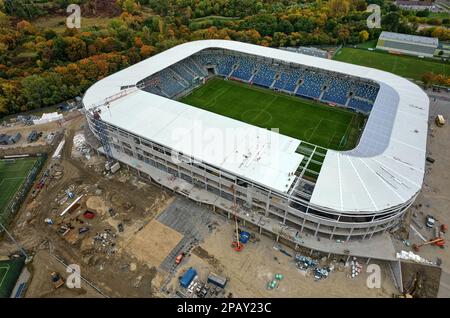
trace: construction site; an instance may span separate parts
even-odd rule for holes
[[[25,257],[23,269],[9,297],[178,297],[182,298],[291,297],[448,297],[450,293],[450,256],[446,241],[450,192],[447,162],[450,143],[450,131],[447,124],[440,125],[435,119],[438,114],[449,119],[448,95],[430,93],[430,105],[426,176],[422,192],[408,211],[398,230],[384,234],[372,251],[363,252],[368,248],[364,241],[348,242],[336,240],[329,245],[327,250],[310,248],[321,239],[303,237],[304,241],[293,245],[283,232],[283,224],[278,225],[278,236],[251,225],[251,216],[239,211],[235,194],[232,201],[232,213],[225,213],[208,204],[189,199],[174,189],[148,179],[137,170],[115,160],[100,116],[94,111],[87,115],[100,139],[94,138],[84,114],[77,109],[56,122],[4,128],[0,130],[28,135],[33,129],[54,135],[54,142],[40,145],[10,145],[0,148],[0,157],[17,160],[24,155],[47,154],[46,161],[20,208],[1,235],[0,254],[3,261]],[[73,263],[80,268],[81,288],[72,288],[67,285]],[[380,270],[380,285],[374,288],[368,284],[369,266],[376,264]]]

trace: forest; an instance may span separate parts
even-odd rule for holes
[[[87,88],[100,79],[141,60],[181,43],[201,39],[229,39],[273,47],[312,45],[334,46],[341,45],[353,45],[376,39],[382,30],[404,33],[432,36],[444,41],[450,41],[450,21],[448,17],[433,16],[430,12],[416,12],[400,10],[388,0],[332,0],[326,1],[292,0],[167,0],[0,0],[0,117],[6,115],[53,105],[82,94]],[[382,29],[368,29],[366,20],[370,13],[366,12],[367,5],[373,3],[380,5],[382,10]],[[71,2],[81,6],[81,29],[70,29],[65,26],[67,15],[66,8]],[[427,80],[438,79],[439,84],[450,85],[450,78],[439,74],[428,74]],[[57,27],[50,25],[50,21],[56,21]],[[418,25],[427,25],[418,31]]]

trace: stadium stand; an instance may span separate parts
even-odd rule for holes
[[[233,72],[231,75],[232,77],[240,79],[244,81],[249,81],[253,74],[253,70],[255,69],[256,65],[251,59],[247,58],[240,58],[238,65],[238,66]]]
[[[259,85],[266,87],[270,87],[272,84],[275,78],[276,72],[267,65],[262,65],[259,69],[258,71],[253,78],[252,82]]]
[[[345,105],[347,101],[352,83],[352,81],[342,80],[336,77],[329,80],[326,84],[327,88],[322,97],[322,100],[330,102],[334,102],[343,105]]]
[[[368,100],[374,102],[376,98],[378,91],[378,90],[375,86],[368,84],[364,83],[360,83],[358,84],[357,84],[353,87],[355,96],[357,96]]]
[[[215,74],[226,78],[230,77],[255,84],[263,87],[276,89],[303,97],[312,98],[348,107],[365,113],[370,112],[379,90],[374,84],[341,77],[335,74],[302,68],[274,67],[268,62],[256,61],[251,57],[215,54],[207,52],[194,55],[143,80],[144,90],[165,97],[174,98],[193,85],[194,78],[208,76],[207,69],[212,68]]]
[[[233,69],[233,67],[236,63],[237,62],[237,58],[232,56],[227,56],[229,55],[226,56],[217,58],[218,70],[219,74],[225,76],[229,76]]]
[[[356,97],[352,97],[354,98],[351,98],[348,104],[348,107],[367,113],[371,111],[373,104],[367,101],[368,100],[363,100]]]
[[[299,70],[294,70],[286,74],[288,75],[287,76],[286,83],[284,86],[284,90],[290,92],[294,92],[298,84],[301,74]]]
[[[296,95],[304,96],[314,98],[319,98],[321,94],[322,88],[325,84],[326,78],[325,74],[319,73],[312,71],[308,70],[304,72],[303,83],[299,87],[296,93]]]
[[[173,68],[176,73],[187,82],[190,83],[194,80],[193,79],[198,75],[195,75],[184,66],[184,64],[180,63],[176,63],[178,64],[173,65]]]

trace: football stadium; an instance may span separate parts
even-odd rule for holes
[[[280,233],[294,243],[303,235],[342,241],[366,240],[397,227],[407,209],[413,202],[421,189],[424,176],[429,105],[428,97],[418,86],[399,76],[379,70],[277,49],[226,40],[204,40],[181,44],[103,79],[91,86],[82,98],[89,126],[98,143],[96,148],[112,162],[118,161],[143,178],[172,190],[229,217],[235,215],[242,223],[279,238]]]

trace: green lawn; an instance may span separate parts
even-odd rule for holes
[[[20,188],[29,172],[36,162],[36,158],[25,158],[23,159],[16,159],[14,163],[10,163],[6,160],[0,160],[0,219],[6,207],[16,193]]]
[[[424,73],[431,72],[442,74],[450,77],[450,64],[437,61],[433,61],[429,59],[422,59],[410,56],[389,54],[389,53],[370,51],[360,49],[344,48],[334,56],[334,60],[375,68],[386,71],[408,78],[419,80],[421,80]]]
[[[9,298],[14,288],[14,287],[24,265],[24,258],[17,258],[19,259],[6,260],[0,261],[0,298]]]
[[[367,41],[363,43],[362,43],[355,45],[359,48],[367,49],[368,48],[375,48],[377,44],[377,40],[369,40],[371,41]]]
[[[355,147],[361,133],[360,128],[364,123],[364,116],[353,112],[296,97],[243,83],[216,78],[209,81],[181,100],[181,102],[260,127],[267,128],[279,128],[280,133],[327,148],[339,150],[347,150]]]

